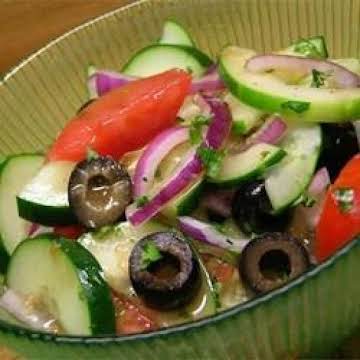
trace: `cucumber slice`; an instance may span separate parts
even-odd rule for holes
[[[146,47],[138,52],[137,52],[123,68],[122,72],[128,75],[134,76],[145,77],[157,74],[174,68],[178,68],[190,71],[193,75],[197,77],[202,75],[212,63],[211,59],[205,54],[193,47],[179,45],[157,44]]]
[[[42,165],[44,160],[43,156],[35,154],[26,154],[8,157],[0,166],[0,238],[1,242],[0,251],[0,259],[2,271],[6,266],[7,258],[6,253],[11,254],[17,245],[27,236],[30,224],[19,217],[16,202],[16,197],[25,185],[36,173]]]
[[[283,160],[283,161],[273,168],[266,177],[265,183],[265,187],[274,211],[274,213],[278,213],[293,204],[303,193],[306,189],[313,175],[316,168],[316,164],[320,153],[322,141],[321,130],[319,125],[303,125],[292,128],[280,146],[289,154]]]
[[[229,93],[224,97],[224,100],[228,105],[231,111],[233,124],[232,125],[232,130],[235,135],[245,135],[256,126],[260,123],[265,113],[262,111],[247,105],[238,100],[238,99]]]
[[[195,45],[194,42],[189,34],[181,25],[176,22],[172,20],[167,20],[164,24],[163,31],[162,35],[159,41],[159,44],[165,44],[182,45],[189,46],[193,47]]]
[[[190,214],[197,207],[203,188],[203,176],[193,181],[185,190],[166,205],[160,213],[170,220],[175,220],[179,216],[184,216]]]
[[[227,156],[223,161],[222,167],[216,178],[210,178],[207,180],[220,186],[229,186],[229,187],[237,185],[243,182],[257,177],[263,174],[267,168],[281,161],[286,154],[284,150],[276,146],[263,143],[254,145],[245,151],[237,154]]]
[[[220,64],[219,68],[223,79],[228,86],[233,95],[248,105],[261,109],[270,113],[280,113],[289,118],[301,119],[302,121],[317,122],[336,122],[353,120],[360,118],[360,88],[352,89],[337,89],[315,88],[302,87],[297,85],[288,85],[272,74],[266,73],[256,73],[244,70],[244,63],[253,55],[253,52],[235,47],[227,47],[223,51],[220,57]]]
[[[310,58],[327,59],[328,57],[328,52],[325,39],[323,36],[316,36],[305,39],[301,39],[296,42],[286,49],[279,52],[278,53],[290,55],[310,57]]]
[[[121,223],[115,226],[105,227],[95,232],[90,232],[83,235],[78,241],[83,246],[95,257],[100,264],[104,272],[105,278],[109,285],[118,292],[128,295],[132,295],[133,291],[131,285],[128,270],[128,260],[135,243],[147,235],[156,232],[168,230],[166,226],[154,221],[150,221],[136,228],[127,222]]]
[[[38,173],[23,189],[17,199],[19,215],[24,219],[47,226],[58,225],[67,225],[76,223],[76,219],[70,208],[68,198],[68,184],[71,173],[76,165],[75,162],[61,161],[51,162],[42,167]]]
[[[93,256],[79,244],[73,241],[47,234],[45,234],[33,239],[27,239],[18,246],[11,259],[8,270],[6,280],[9,287],[23,295],[40,301],[59,323],[65,333],[73,335],[102,335],[115,333],[115,316],[109,287],[103,279],[101,268]]]

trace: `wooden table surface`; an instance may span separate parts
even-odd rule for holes
[[[49,40],[53,39],[74,27],[83,23],[87,20],[93,18],[106,12],[117,8],[130,2],[130,0],[0,0],[0,74],[5,72],[29,54],[45,45]]]

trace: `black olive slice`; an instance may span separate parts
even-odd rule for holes
[[[242,252],[240,264],[240,274],[244,282],[254,291],[258,293],[267,292],[281,286],[304,272],[310,265],[309,253],[298,239],[284,233],[266,233],[249,242]]]
[[[232,201],[232,216],[235,222],[244,233],[248,234],[255,233],[260,234],[266,232],[283,231],[288,224],[291,218],[291,211],[289,210],[275,216],[271,213],[272,207],[265,188],[265,184],[263,180],[255,180],[241,186],[236,193]]]
[[[68,190],[69,202],[72,209],[79,222],[85,226],[93,229],[112,224],[119,220],[124,214],[126,206],[131,202],[131,182],[129,174],[124,166],[109,157],[98,157],[89,160],[85,160],[77,164],[70,177]]]
[[[178,308],[190,302],[196,295],[200,287],[200,270],[199,265],[188,243],[180,238],[174,232],[158,232],[149,235],[140,240],[133,249],[129,261],[129,269],[130,277],[133,287],[137,294],[151,307],[163,310],[168,310]]]

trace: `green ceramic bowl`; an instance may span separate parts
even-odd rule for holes
[[[202,49],[214,56],[224,45],[232,44],[264,50],[281,48],[298,38],[321,34],[326,36],[330,52],[335,57],[358,56],[360,43],[360,0],[168,0],[145,0],[108,14],[71,31],[36,53],[6,75],[0,86],[0,154],[45,150],[64,124],[87,99],[85,82],[87,65],[92,64],[106,68],[120,68],[133,51],[153,41],[159,36],[164,19],[171,17],[176,19],[189,29]],[[329,260],[280,289],[207,319],[147,334],[119,337],[87,337],[55,336],[27,330],[0,319],[0,344],[29,359],[161,359],[282,359],[303,356],[315,357],[328,354],[342,342],[360,323],[360,240],[355,240]]]

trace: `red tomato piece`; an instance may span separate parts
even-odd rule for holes
[[[72,225],[68,226],[55,226],[54,229],[54,233],[58,235],[63,236],[69,239],[78,239],[85,231],[85,230],[82,226],[78,225]]]
[[[204,259],[205,265],[212,279],[216,281],[221,283],[225,283],[231,280],[234,272],[236,268],[232,265],[223,261],[220,259],[210,255],[206,256],[202,255],[203,259]]]
[[[113,301],[115,309],[116,315],[116,330],[118,335],[125,334],[132,334],[155,330],[158,329],[158,325],[155,320],[155,314],[152,310],[147,308],[139,302],[134,299],[131,299],[122,294],[117,293],[113,295]]]
[[[315,244],[315,255],[318,261],[323,261],[348,242],[358,234],[360,233],[360,155],[356,155],[349,161],[343,169],[333,185],[329,189],[326,195],[324,206],[316,229]]]
[[[135,81],[117,89],[111,91],[89,105],[67,124],[53,145],[48,154],[48,161],[65,160],[78,162],[84,159],[89,147],[102,155],[109,155],[117,159],[125,153],[142,147],[161,131],[175,124],[176,116],[190,88],[191,82],[191,76],[184,71],[174,69],[151,77]]]

